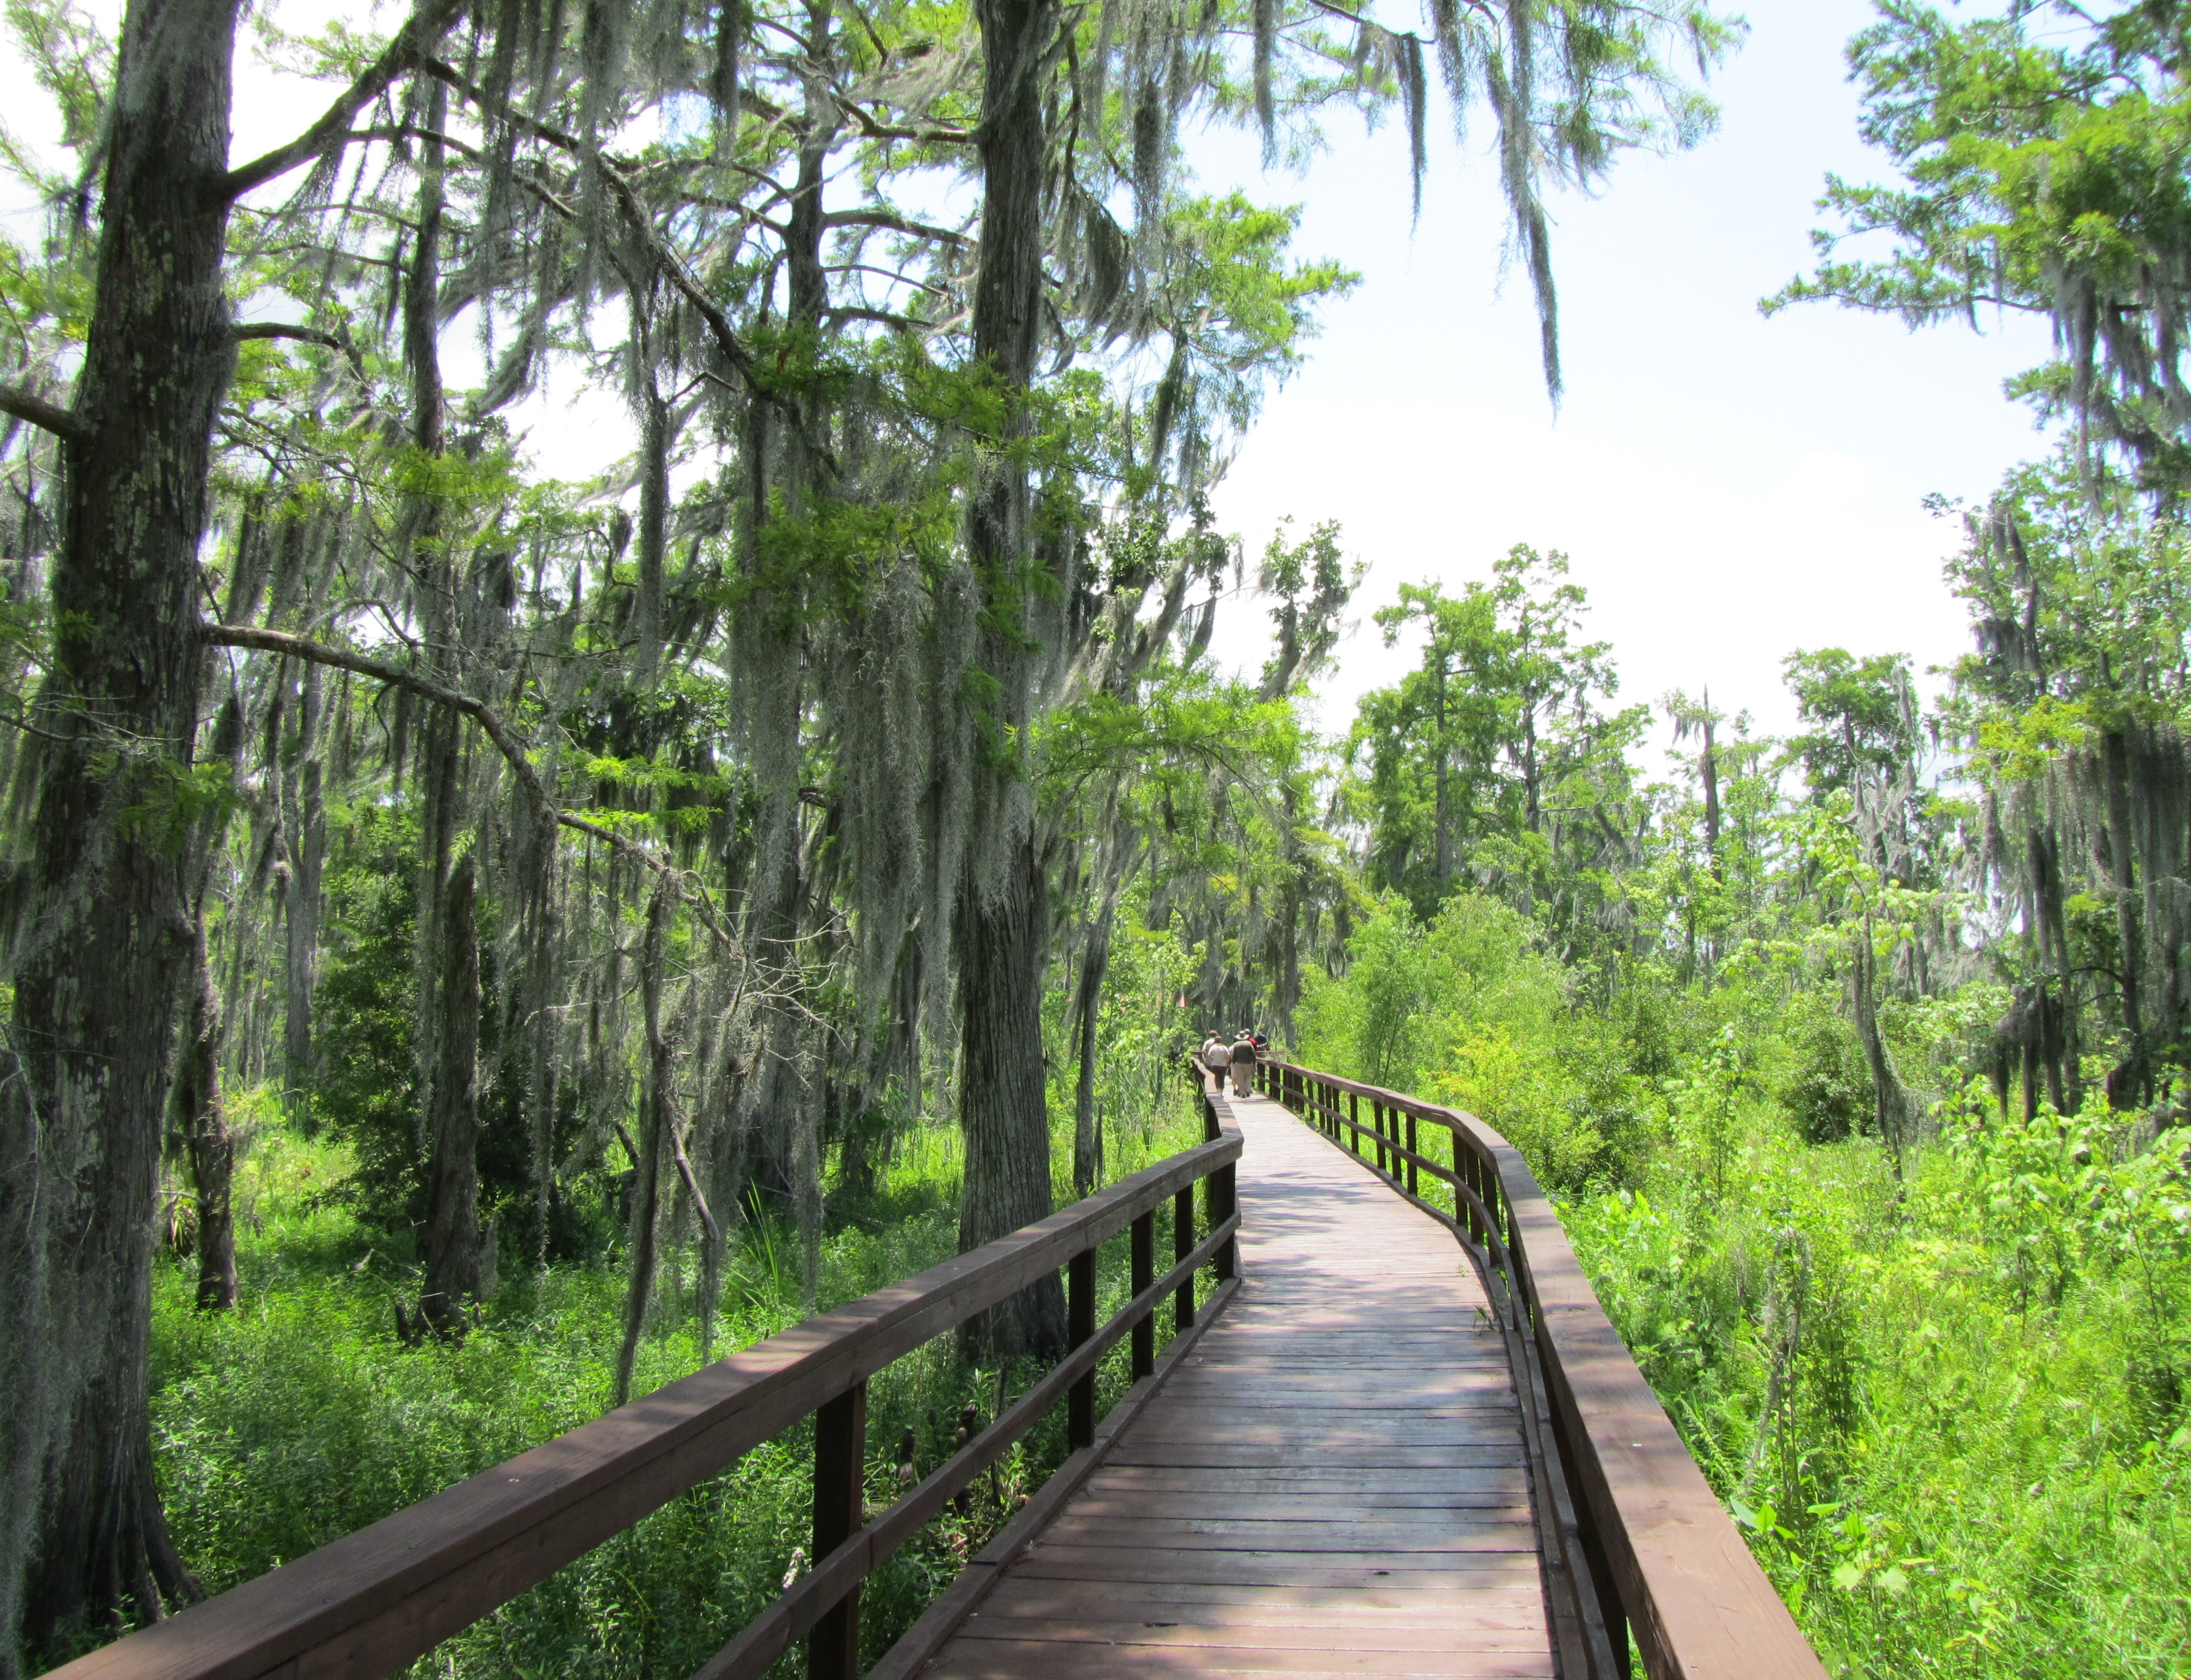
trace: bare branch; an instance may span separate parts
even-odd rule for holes
[[[908,333],[930,331],[932,324],[889,311],[860,306],[832,306],[823,310],[824,319],[834,325],[847,321],[869,321]]]
[[[868,209],[828,212],[822,219],[824,229],[858,226],[875,228],[953,245],[966,245],[973,242],[966,233],[919,222],[891,212]]]
[[[227,173],[215,190],[219,201],[231,201],[346,143],[356,115],[384,92],[400,74],[413,66],[459,19],[468,0],[419,0],[415,10],[376,61],[299,137]]]
[[[361,383],[367,377],[361,355],[346,336],[309,326],[276,322],[239,323],[232,331],[236,340],[291,340],[317,344],[337,351],[344,356]]]
[[[73,412],[16,385],[0,384],[0,411],[70,441],[83,441],[89,435],[88,429]]]

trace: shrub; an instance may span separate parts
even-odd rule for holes
[[[1781,1100],[1804,1141],[1815,1146],[1841,1141],[1866,1130],[1875,1109],[1874,1086],[1855,1031],[1828,1000],[1804,993],[1792,1002],[1790,1013],[1795,1067],[1781,1090]]]

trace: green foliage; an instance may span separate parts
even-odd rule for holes
[[[345,1186],[367,1223],[385,1231],[405,1231],[424,1217],[425,1189],[415,1059],[416,823],[407,811],[372,805],[358,810],[324,880],[333,939],[314,996],[321,1067],[307,1102],[310,1121],[355,1151],[356,1165]]]
[[[1405,904],[1388,897],[1356,930],[1344,979],[1310,978],[1300,1014],[1301,1059],[1309,1064],[1465,1109],[1517,1144],[1546,1186],[1559,1191],[1626,1175],[1646,1149],[1650,1084],[1636,1076],[1607,1021],[1571,1009],[1571,981],[1525,917],[1487,894],[1460,893],[1448,900],[1433,922],[1419,923]]]
[[[2043,412],[2074,411],[2097,440],[2121,450],[2154,488],[2181,488],[2188,462],[2181,366],[2187,293],[2181,277],[2191,239],[2191,12],[2178,0],[2149,0],[2099,15],[2073,7],[2011,6],[2006,15],[1957,20],[1917,0],[1886,0],[1880,20],[1851,43],[1849,61],[1865,101],[1861,132],[1900,169],[1902,184],[1860,186],[1831,176],[1824,204],[1841,218],[1841,229],[1813,236],[1823,260],[1813,279],[1795,281],[1765,306],[1822,298],[1898,315],[1913,323],[1975,318],[1983,306],[2051,315],[2063,357],[2019,383]],[[1835,259],[1841,241],[1883,233],[1892,243],[1884,260]]]
[[[1781,1101],[1805,1142],[1813,1144],[1840,1144],[1868,1127],[1875,1111],[1872,1081],[1855,1034],[1830,1001],[1807,993],[1799,997],[1791,1013],[1790,1036],[1796,1064],[1781,1088]]]
[[[1581,640],[1585,592],[1564,579],[1567,559],[1518,545],[1494,563],[1491,583],[1470,582],[1456,599],[1435,584],[1402,587],[1400,603],[1377,614],[1388,647],[1415,631],[1424,637],[1420,665],[1397,685],[1365,695],[1346,752],[1354,775],[1346,795],[1371,836],[1365,875],[1373,889],[1402,892],[1423,917],[1462,883],[1511,880],[1524,903],[1548,902],[1562,951],[1575,955],[1594,942],[1607,864],[1619,861],[1634,786],[1625,756],[1642,732],[1642,709],[1611,714],[1602,709],[1619,686],[1603,643]]]
[[[1799,718],[1813,729],[1790,741],[1789,750],[1801,758],[1813,797],[1823,798],[1836,790],[1847,792],[1867,777],[1892,776],[1917,756],[1921,743],[1917,706],[1907,656],[1894,654],[1860,659],[1838,648],[1790,653],[1783,662],[1786,683],[1795,700]]]
[[[407,1267],[342,1192],[356,1165],[346,1145],[304,1138],[271,1123],[239,1168],[241,1306],[232,1315],[198,1313],[189,1268],[171,1261],[156,1276],[153,1411],[162,1495],[185,1558],[213,1591],[247,1580],[600,1414],[612,1388],[620,1331],[623,1268],[589,1261],[510,1276],[463,1342],[406,1348],[394,1337],[394,1306],[416,1291]],[[620,1535],[425,1659],[421,1673],[636,1677],[694,1670],[772,1598],[811,1534],[811,1430],[802,1425]],[[818,1304],[826,1309],[947,1258],[954,1248],[959,1164],[953,1133],[930,1131],[884,1164],[873,1195],[844,1200],[822,1246]],[[863,1598],[863,1647],[871,1663],[1065,1456],[1061,1408],[975,1490],[965,1512],[948,1511],[871,1578]],[[896,1449],[908,1427],[923,1475],[948,1455],[963,1406],[985,1418],[1040,1374],[1037,1367],[965,1367],[948,1335],[877,1376],[870,1388],[868,1499],[896,1498]],[[797,1232],[758,1217],[734,1234],[716,1322],[732,1348],[785,1330],[805,1317]],[[697,1367],[697,1271],[688,1251],[672,1258],[641,1344],[635,1393],[642,1394]],[[1199,1113],[1169,1064],[1160,1091],[1121,1087],[1118,1177],[1199,1139]],[[1130,1280],[1123,1237],[1101,1256],[1099,1310],[1107,1314],[1125,1300]],[[1101,1371],[1100,1403],[1107,1405],[1128,1382],[1124,1344]],[[1116,1005],[1125,1036],[1147,987],[1128,986]]]
[[[427,1216],[429,1146],[419,1108],[416,1055],[417,823],[409,808],[368,804],[350,811],[323,882],[332,938],[315,993],[317,1067],[304,1106],[305,1122],[350,1149],[354,1163],[336,1193],[355,1207],[361,1222],[401,1250]],[[531,1255],[539,1244],[531,1138],[518,1093],[518,1074],[501,1059],[502,1016],[491,951],[484,966],[480,1025],[481,1129],[477,1161],[481,1223],[498,1223],[514,1252]],[[600,1173],[572,1171],[561,1175],[550,1190],[549,1246],[559,1258],[596,1249],[607,1241],[614,1224]],[[561,1160],[577,1139],[577,1116],[567,1102],[557,1118],[555,1143]]]
[[[1959,1109],[1898,1206],[1876,1152],[1859,1143],[1795,1150],[1759,1134],[1740,1155],[1732,1195],[1713,1195],[1704,1177],[1670,1164],[1653,1190],[1570,1203],[1562,1217],[1605,1307],[1831,1670],[1870,1676],[2023,1672],[2172,1676],[2191,1656],[2182,1607],[2191,1585],[2191,1420],[2182,1387],[2191,1278],[2181,1141],[2138,1149],[2126,1134],[2044,1114],[2030,1126],[1999,1118],[1986,1102]]]

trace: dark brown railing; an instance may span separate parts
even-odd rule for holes
[[[1504,1337],[1520,1404],[1560,1671],[1568,1680],[1605,1680],[1630,1674],[1630,1633],[1651,1680],[1823,1680],[1824,1669],[1735,1529],[1600,1306],[1549,1203],[1519,1154],[1500,1135],[1467,1114],[1287,1063],[1266,1060],[1258,1067],[1258,1087],[1364,1162],[1408,1200],[1454,1230],[1483,1284]],[[1451,1189],[1450,1208],[1424,1196],[1424,1178]],[[1436,1158],[1430,1147],[1439,1130],[1450,1135],[1450,1161]]]
[[[1050,1518],[1238,1287],[1234,1166],[1243,1145],[1204,1100],[1209,1140],[1018,1232],[759,1343],[410,1507],[55,1671],[54,1680],[373,1680],[391,1673],[810,1415],[815,1418],[813,1566],[699,1671],[705,1680],[752,1680],[805,1638],[812,1680],[851,1680],[858,1672],[860,1582],[1014,1444],[1061,1398],[1067,1403],[1069,1457],[870,1672],[870,1680],[899,1680],[921,1666],[987,1591],[998,1567]],[[863,1524],[867,1386],[875,1372],[1062,1267],[1067,1274],[1070,1352],[1040,1382],[898,1501]],[[1099,1328],[1095,1323],[1097,1246],[1130,1231],[1132,1299]],[[1133,1383],[1099,1425],[1095,1413],[1097,1362],[1130,1333]],[[1174,1203],[1175,1264],[1155,1275],[1155,1211],[1168,1197]],[[1177,1333],[1160,1360],[1155,1350],[1155,1309],[1171,1296]],[[1219,1286],[1198,1320],[1193,1274],[1212,1266]],[[1194,1189],[1205,1185],[1204,1234],[1195,1240]]]

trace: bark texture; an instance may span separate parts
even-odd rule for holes
[[[313,996],[316,984],[326,837],[322,763],[318,753],[322,718],[322,675],[318,665],[303,661],[295,700],[297,723],[288,762],[282,768],[281,784],[282,835],[287,867],[284,894],[285,952],[284,1065],[285,1104],[293,1119],[309,1120],[308,1095],[313,1082]]]
[[[1039,1010],[1047,941],[1045,877],[1029,839],[1006,865],[1007,880],[985,900],[971,896],[962,915],[960,1108],[966,1160],[959,1246],[965,1252],[1049,1215],[1055,1209],[1050,1181],[1045,1073]],[[964,1340],[976,1357],[1058,1352],[1066,1344],[1065,1303],[1062,1286],[1053,1274],[970,1325]]]
[[[477,1068],[480,981],[475,861],[468,852],[451,873],[440,917],[443,944],[438,993],[441,1014],[432,1091],[435,1109],[424,1290],[419,1305],[429,1323],[445,1333],[460,1329],[465,1307],[480,1294],[477,1148],[480,1132]]]
[[[173,1114],[187,1152],[196,1200],[198,1277],[195,1300],[202,1311],[225,1311],[235,1306],[237,1288],[232,1205],[234,1145],[226,1125],[220,1079],[223,1011],[208,958],[202,910],[194,918],[193,973],[183,1019],[172,1099]]]
[[[70,1623],[151,1618],[191,1586],[168,1540],[151,1476],[147,1404],[151,1220],[178,1004],[193,973],[192,824],[183,796],[200,705],[202,650],[194,627],[197,552],[205,525],[211,429],[234,362],[229,307],[222,287],[230,72],[237,0],[134,0],[125,16],[102,185],[94,294],[66,464],[61,545],[53,575],[54,661],[38,705],[49,741],[22,764],[37,802],[23,861],[9,1074],[0,1104],[0,1345],[9,1348],[10,1404],[0,1416],[0,1670],[16,1666],[15,1632],[34,1649]]]
[[[657,1261],[664,1141],[675,1144],[669,1114],[671,1064],[661,1024],[661,985],[669,909],[668,896],[658,887],[650,899],[641,962],[641,988],[647,1058],[640,1100],[643,1138],[633,1159],[636,1174],[629,1233],[631,1262],[613,1393],[614,1405],[623,1406],[629,1399]]]
[[[1021,767],[996,762],[994,752],[976,775],[975,807],[991,830],[971,844],[959,917],[961,1006],[960,1120],[967,1152],[959,1247],[967,1251],[1052,1212],[1040,1003],[1048,928],[1044,865],[1035,851],[1031,802],[1013,782]],[[1007,396],[1008,445],[1024,430],[1043,323],[1042,218],[1046,143],[1042,72],[1059,25],[1053,0],[976,0],[985,62],[980,150],[983,174],[981,247],[972,311],[975,355]],[[1030,569],[1029,486],[1026,466],[1004,453],[970,509],[969,551],[991,605],[981,662],[998,683],[992,740],[1022,741],[1032,712],[1035,671],[1026,621]],[[1031,1287],[968,1329],[968,1342],[997,1354],[1047,1353],[1063,1348],[1066,1332],[1063,1289],[1054,1277]]]

